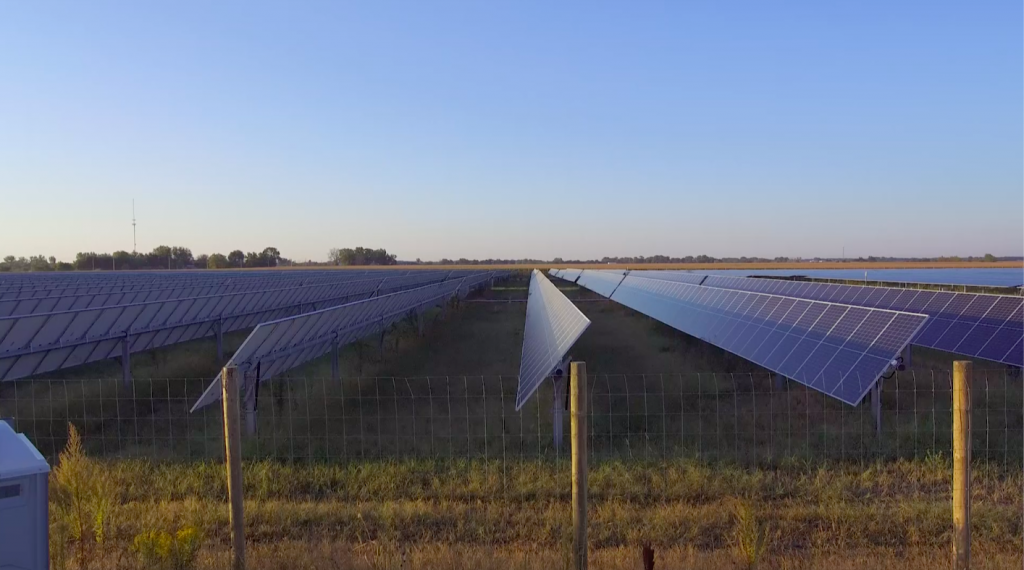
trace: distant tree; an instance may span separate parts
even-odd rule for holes
[[[206,254],[202,254],[195,257],[193,265],[197,268],[204,269],[208,267],[209,256]]]
[[[216,253],[209,256],[206,267],[210,269],[222,269],[231,267],[231,262],[222,254]]]
[[[189,248],[181,247],[172,247],[171,250],[172,266],[176,269],[183,269],[193,264],[194,259],[191,251]]]
[[[987,254],[984,254],[984,261],[987,262],[993,262],[997,261],[997,258],[993,255],[989,253],[985,253]]]
[[[262,267],[276,267],[281,258],[281,255],[278,249],[274,247],[267,247],[259,254],[263,263]]]
[[[55,269],[58,271],[70,271],[74,270],[74,265],[67,262],[60,261],[55,264]]]
[[[31,256],[29,260],[29,271],[49,271],[53,269],[46,257],[42,255],[35,256]]]
[[[228,261],[232,267],[242,267],[245,259],[245,254],[240,250],[234,250],[229,253],[227,257]]]
[[[384,249],[372,249],[361,247],[353,248],[334,248],[329,251],[329,260],[336,265],[356,266],[367,265],[393,265],[397,263],[397,256],[390,254]]]
[[[113,257],[114,268],[118,270],[125,270],[133,268],[133,255],[126,251],[120,250],[114,252],[112,257]]]

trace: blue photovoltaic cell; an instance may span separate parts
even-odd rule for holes
[[[550,374],[591,322],[539,271],[534,270],[531,276],[516,404],[516,410],[519,410]]]
[[[260,381],[266,381],[279,374],[323,355],[329,351],[374,333],[379,333],[412,312],[420,312],[429,307],[445,303],[459,293],[463,279],[456,279],[287,318],[259,324],[231,358],[227,366],[237,366],[244,372],[260,366]],[[193,407],[194,411],[220,399],[221,393],[219,374]]]
[[[948,292],[807,282],[720,276],[708,276],[702,285],[709,287],[765,293],[797,298],[928,315],[930,319],[911,342],[918,345],[1019,366],[1024,365],[1024,351],[1020,348],[1024,336],[1024,298],[1015,296]]]
[[[680,330],[845,402],[856,405],[926,321],[927,316],[725,289],[640,277],[631,271],[612,295],[613,300]]]

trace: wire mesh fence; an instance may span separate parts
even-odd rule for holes
[[[588,376],[589,449],[592,459],[662,460],[678,457],[761,465],[787,461],[861,461],[951,454],[952,409],[951,376],[947,371],[898,373],[882,382],[880,413],[876,418],[868,397],[859,407],[848,406],[795,382],[780,382],[766,374],[699,373]],[[257,398],[256,433],[243,435],[244,458],[302,462],[421,457],[434,458],[508,460],[569,457],[569,415],[563,412],[563,444],[553,441],[554,407],[567,405],[554,399],[550,381],[519,411],[514,410],[517,377],[448,376],[413,378],[282,378],[263,384]],[[12,382],[0,386],[0,414],[31,439],[51,461],[65,445],[68,421],[82,431],[88,451],[96,456],[181,461],[223,458],[222,414],[218,404],[190,414],[208,379],[137,379],[128,387],[115,380],[44,380]],[[976,460],[1018,469],[1024,457],[1024,390],[1019,374],[1005,370],[976,370],[973,379],[973,452]]]

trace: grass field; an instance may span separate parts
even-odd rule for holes
[[[589,536],[594,568],[639,568],[639,546],[653,544],[666,568],[746,568],[743,536],[764,536],[759,568],[931,568],[945,566],[950,542],[949,463],[935,460],[854,466],[797,464],[770,469],[750,469],[691,461],[602,463],[590,470]],[[271,461],[245,465],[246,523],[252,568],[564,568],[571,528],[568,462],[401,461],[289,466]],[[102,568],[138,567],[128,546],[139,533],[194,527],[204,537],[196,568],[226,568],[228,538],[223,467],[216,463],[175,464],[125,461],[104,464],[118,499],[109,516]],[[978,469],[973,480],[974,568],[1012,568],[1021,566],[1021,475]]]

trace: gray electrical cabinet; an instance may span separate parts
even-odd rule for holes
[[[0,420],[0,570],[45,570],[49,569],[48,518],[48,477],[50,468],[46,461],[24,435],[18,433],[6,422]]]

